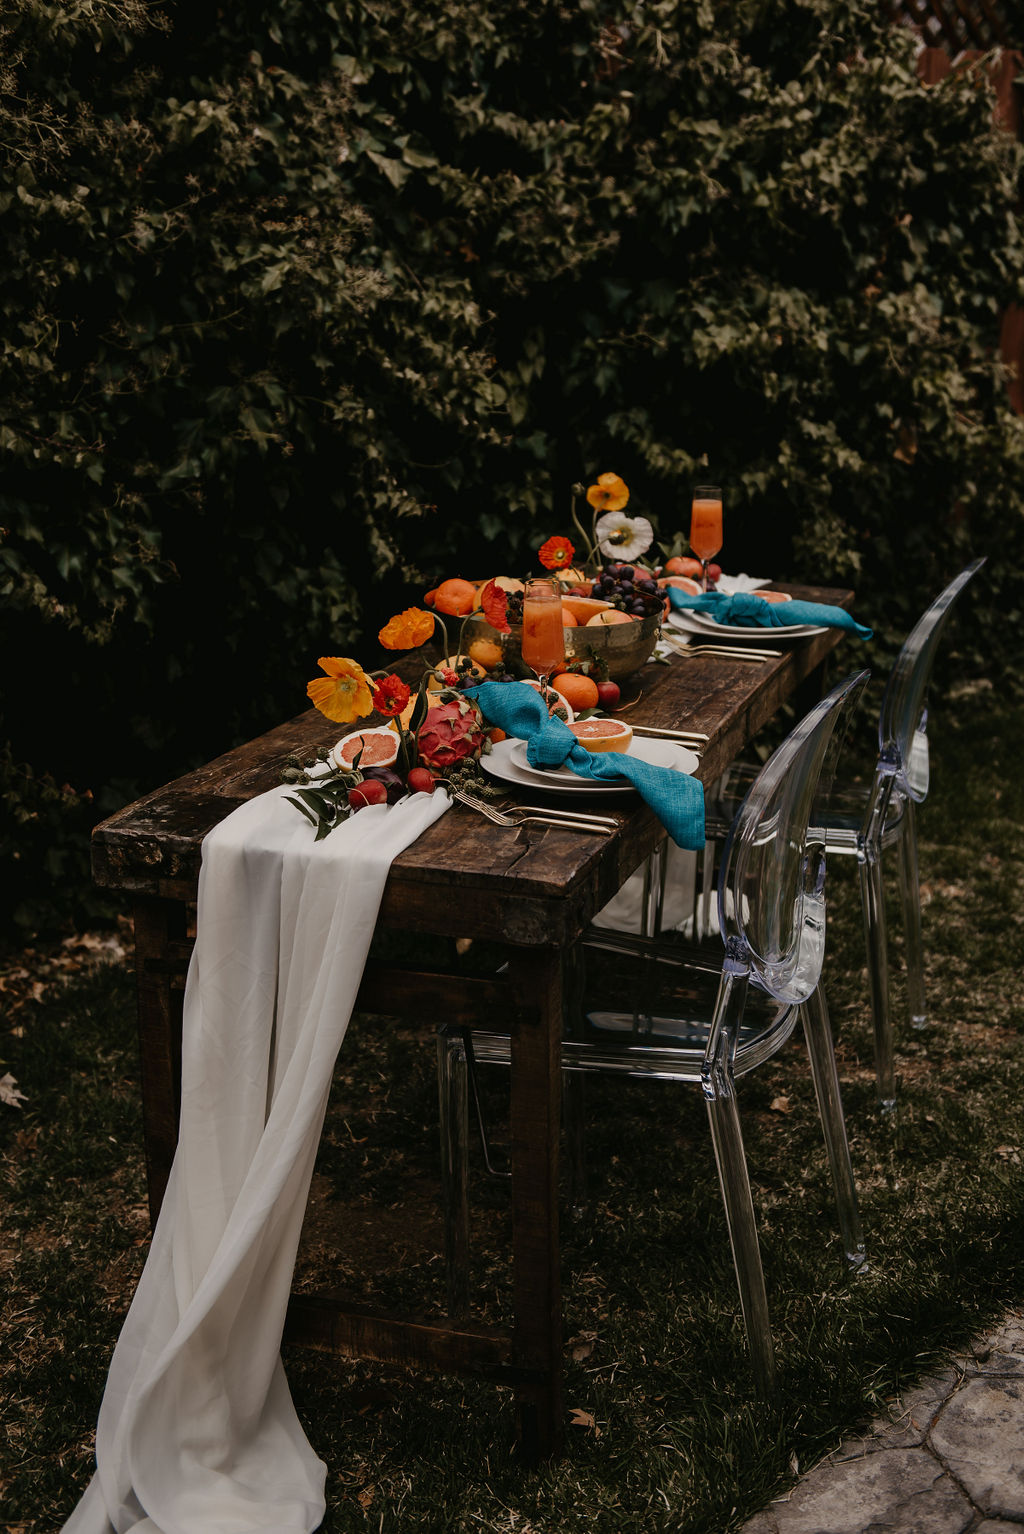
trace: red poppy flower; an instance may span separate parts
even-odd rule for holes
[[[402,679],[392,673],[375,681],[373,685],[373,706],[379,713],[392,717],[400,716],[410,699],[410,688]]]
[[[547,569],[556,570],[571,566],[575,549],[568,538],[562,535],[555,535],[547,540],[538,551],[538,557],[540,561]]]
[[[508,594],[496,585],[494,578],[485,585],[481,594],[481,610],[487,622],[492,628],[501,633],[511,632],[507,616]]]

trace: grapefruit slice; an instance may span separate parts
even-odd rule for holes
[[[783,592],[764,590],[758,590],[750,594],[756,596],[769,603],[776,604],[792,600],[791,594]]]
[[[368,728],[346,736],[334,746],[328,760],[337,770],[350,770],[355,764],[355,758],[359,756],[359,768],[389,766],[395,762],[399,749],[399,737],[397,731],[390,726]]]
[[[702,589],[699,583],[690,577],[679,575],[672,575],[658,579],[657,583],[660,588],[675,587],[690,595],[700,595]]]
[[[549,714],[560,719],[568,725],[572,725],[575,718],[574,710],[567,700],[553,688],[549,687],[544,691],[544,698],[548,705]],[[540,692],[540,684],[536,680],[528,679],[525,684]]]
[[[589,597],[584,597],[568,593],[562,596],[562,606],[575,617],[578,625],[584,625],[597,613],[610,609],[610,604],[602,600]]]
[[[631,726],[620,720],[595,717],[585,720],[572,722],[569,727],[582,745],[591,752],[628,752],[632,740],[633,732]]]

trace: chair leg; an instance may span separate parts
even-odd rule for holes
[[[706,939],[711,934],[711,915],[714,880],[716,847],[714,841],[706,841],[702,859],[702,883],[696,937],[698,941]]]
[[[461,1037],[440,1028],[437,1035],[437,1062],[439,1101],[442,1200],[444,1229],[444,1251],[448,1311],[453,1318],[465,1318],[469,1311],[468,1108],[468,1074],[465,1050]]]
[[[775,1373],[774,1350],[753,1203],[737,1105],[733,1061],[747,988],[747,975],[723,972],[700,1083],[705,1099],[756,1388],[762,1396],[772,1393]]]
[[[900,828],[899,841],[899,870],[904,926],[908,998],[911,1027],[919,1029],[927,1026],[924,980],[923,946],[921,928],[920,891],[916,831],[913,801],[908,799]]]
[[[835,1192],[840,1229],[847,1263],[855,1270],[865,1271],[866,1255],[842,1103],[832,1035],[824,993],[819,985],[801,1009],[805,1037]]]
[[[562,1107],[566,1149],[566,1177],[569,1208],[575,1212],[583,1209],[587,1203],[586,1180],[586,1075],[576,1071],[564,1071],[562,1083]]]
[[[719,1081],[714,1095],[705,1098],[726,1217],[755,1384],[760,1395],[769,1395],[774,1387],[775,1363],[766,1292],[749,1177],[743,1145],[734,1082],[730,1072],[727,1081]]]
[[[869,843],[860,850],[860,878],[870,996],[874,1028],[875,1058],[878,1098],[883,1112],[890,1112],[895,1106],[895,1086],[892,1027],[889,994],[887,943],[882,872],[877,843]]]

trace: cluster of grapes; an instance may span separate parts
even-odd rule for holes
[[[662,611],[663,599],[655,580],[641,568],[626,564],[613,562],[605,564],[593,587],[593,596],[609,602],[618,608],[634,617],[650,616]]]

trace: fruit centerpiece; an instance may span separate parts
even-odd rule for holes
[[[586,491],[579,483],[572,490],[571,518],[581,553],[567,535],[550,536],[539,548],[537,558],[561,588],[566,664],[599,680],[622,681],[651,658],[668,605],[665,587],[676,584],[695,594],[702,563],[663,548],[664,565],[649,562],[655,532],[649,519],[624,514],[631,495],[624,481],[615,473],[603,473]],[[506,595],[507,628],[495,627],[481,607],[487,582],[449,578],[424,595],[424,603],[439,612],[469,620],[465,627],[467,654],[487,671],[500,665],[516,676],[524,673],[520,650],[523,581],[513,577],[498,577],[492,584]],[[579,516],[578,501],[583,495],[592,512],[589,531]],[[711,574],[716,579],[721,570],[712,565]]]
[[[377,636],[385,650],[417,649],[440,633],[443,659],[426,665],[415,690],[394,672],[366,672],[351,658],[323,657],[318,663],[325,674],[308,683],[307,696],[327,719],[349,725],[375,712],[386,720],[353,732],[310,759],[288,758],[282,780],[293,789],[292,803],[313,823],[319,840],[354,812],[375,804],[395,803],[406,794],[455,788],[468,776],[479,778],[479,762],[503,732],[488,727],[475,701],[464,690],[487,676],[511,678],[526,673],[521,654],[524,581],[512,576],[474,582],[460,577],[446,579],[424,596],[424,608],[410,608],[392,618]],[[551,536],[538,550],[538,559],[558,584],[566,661],[543,692],[550,712],[564,721],[591,751],[628,750],[630,727],[606,716],[620,704],[619,681],[643,665],[653,652],[668,603],[665,587],[676,583],[695,593],[701,564],[664,549],[664,567],[645,560],[655,535],[648,519],[623,514],[630,492],[618,475],[603,472],[584,494],[593,514],[588,534],[576,509],[583,486],[573,486],[571,518],[586,550],[577,564],[574,544],[564,535]],[[462,620],[456,644],[450,644],[445,617]]]

